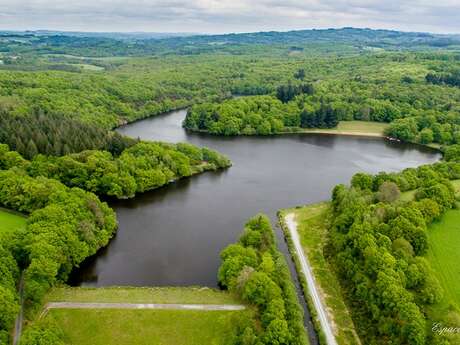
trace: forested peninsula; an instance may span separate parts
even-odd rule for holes
[[[328,129],[337,127],[340,121],[369,121],[389,124],[384,133],[386,136],[407,142],[426,144],[452,145],[460,143],[460,121],[458,115],[459,102],[454,100],[460,96],[460,88],[448,88],[449,95],[444,95],[442,89],[431,86],[431,74],[427,74],[425,79],[415,80],[407,76],[399,80],[389,80],[384,83],[377,81],[356,79],[351,81],[321,82],[305,84],[295,80],[295,76],[304,75],[304,70],[298,70],[291,83],[279,86],[274,95],[242,97],[218,103],[205,103],[192,106],[189,110],[182,126],[188,130],[208,132],[215,135],[235,136],[240,135],[270,135],[304,131],[310,129]]]

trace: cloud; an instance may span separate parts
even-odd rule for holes
[[[320,0],[191,0],[83,0],[76,1],[61,0],[0,0],[0,29],[46,29],[96,31],[140,31],[173,32],[206,32],[213,33],[270,30],[283,30],[307,28],[319,28],[348,26],[397,29],[409,31],[460,32],[460,1],[454,0]]]

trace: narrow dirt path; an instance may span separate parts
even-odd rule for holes
[[[328,345],[338,345],[334,335],[333,328],[327,314],[325,306],[322,301],[310,266],[301,246],[299,235],[297,229],[297,223],[295,220],[295,215],[291,213],[285,216],[286,223],[294,245],[302,270],[301,274],[303,274],[306,280],[311,298],[312,298],[315,309]]]

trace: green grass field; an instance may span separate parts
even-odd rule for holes
[[[359,339],[357,336],[351,317],[343,299],[340,286],[332,267],[326,259],[323,249],[326,243],[329,203],[319,203],[291,209],[283,210],[281,214],[295,213],[298,226],[298,230],[304,251],[307,256],[313,271],[315,278],[319,285],[328,309],[333,318],[333,322],[336,327],[337,337],[339,344],[344,345],[359,344]]]
[[[1,208],[0,209],[0,234],[5,233],[11,232],[17,230],[17,229],[25,227],[26,223],[26,218],[20,215]]]
[[[239,323],[244,321],[249,315],[250,311],[183,311],[161,310],[51,310],[47,317],[53,319],[54,323],[63,331],[65,343],[76,345],[182,345],[218,345],[231,344]]]
[[[460,210],[450,210],[444,214],[441,220],[434,223],[429,227],[428,235],[429,247],[427,258],[430,262],[435,274],[440,282],[444,293],[442,300],[428,309],[428,316],[433,323],[439,323],[446,327],[458,327],[460,324],[460,228]],[[460,333],[448,335],[452,344],[460,344]]]
[[[433,268],[442,284],[447,298],[453,304],[460,310],[460,210],[450,210],[443,216],[441,220],[432,224],[429,229],[429,244],[430,244],[428,256]]]
[[[192,345],[213,344],[218,345],[231,344],[234,337],[241,323],[252,322],[254,309],[249,308],[239,311],[156,310],[148,309],[51,309],[42,320],[39,312],[35,316],[43,322],[48,322],[59,329],[66,344],[79,345],[143,345]],[[227,292],[204,287],[130,287],[84,288],[58,287],[52,289],[45,298],[45,303],[50,302],[149,303],[206,304],[243,304],[237,297]]]
[[[365,121],[341,121],[336,128],[328,129],[306,129],[301,132],[314,133],[336,134],[349,135],[358,135],[379,136],[384,136],[384,131],[388,126],[388,124],[382,123],[373,122]]]
[[[129,303],[175,303],[198,304],[243,304],[235,296],[227,292],[209,288],[195,287],[132,287],[84,288],[77,288],[63,287],[61,288],[55,288],[50,291],[45,298],[46,302],[95,302],[106,303],[110,302]]]

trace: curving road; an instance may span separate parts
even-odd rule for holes
[[[291,236],[300,264],[302,272],[306,280],[309,292],[313,302],[321,327],[326,339],[326,343],[329,345],[338,345],[334,335],[333,328],[327,314],[325,306],[321,298],[317,287],[314,278],[311,268],[301,246],[299,235],[297,231],[297,223],[295,220],[295,215],[292,212],[285,217],[287,227]]]

